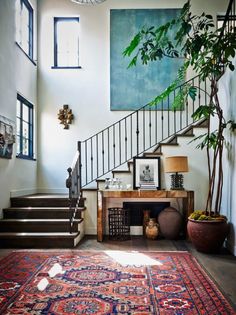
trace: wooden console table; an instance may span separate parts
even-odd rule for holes
[[[147,201],[158,201],[158,199],[168,198],[169,199],[182,199],[183,214],[184,218],[184,222],[187,223],[187,219],[189,215],[193,212],[194,208],[194,192],[185,190],[155,190],[151,191],[129,190],[99,190],[97,196],[98,200],[97,205],[97,241],[102,242],[104,238],[105,232],[106,218],[107,208],[114,206],[116,207],[115,200],[123,201],[121,199],[126,201],[133,198],[136,202],[140,199]]]

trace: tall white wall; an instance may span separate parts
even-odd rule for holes
[[[38,187],[40,192],[49,191],[63,192],[65,186],[66,170],[71,164],[78,140],[83,140],[129,113],[110,111],[110,56],[109,23],[110,9],[139,8],[179,8],[183,6],[185,0],[167,0],[163,1],[149,0],[108,0],[98,6],[86,6],[76,4],[68,0],[39,0],[39,65],[38,88],[39,117],[38,122],[39,141],[38,152]],[[83,69],[51,69],[53,62],[53,20],[54,16],[80,16],[80,64]],[[204,10],[215,17],[217,12],[225,11],[228,0],[207,0],[193,0],[193,10],[198,13]],[[64,130],[57,119],[57,112],[64,104],[68,104],[73,111],[75,119],[69,130]]]
[[[36,67],[28,59],[15,43],[15,1],[1,0],[0,3],[0,84],[0,93],[1,97],[0,106],[0,114],[16,122],[16,103],[17,91],[36,106],[37,100],[37,88],[36,90],[37,80]],[[14,144],[13,156],[11,160],[0,158],[0,210],[9,205],[10,192],[21,193],[29,192],[35,190],[37,181],[36,162],[32,161],[16,159],[16,145]],[[32,6],[36,9],[36,0],[31,1]],[[37,24],[37,20],[35,15],[35,28]]]
[[[229,249],[236,255],[236,197],[235,193],[236,189],[236,130],[233,132],[226,132],[226,139],[227,145],[224,152],[224,159],[223,163],[224,167],[224,175],[223,196],[222,200],[221,211],[227,216],[231,226],[228,242]],[[222,78],[220,82],[219,88],[220,94],[220,101],[222,105],[224,111],[224,115],[227,121],[232,120],[236,123],[236,108],[235,106],[236,92],[235,88],[236,84],[236,72],[231,72],[229,69]],[[236,65],[236,57],[234,60],[235,67]]]

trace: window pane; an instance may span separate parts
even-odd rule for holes
[[[29,107],[27,105],[23,104],[23,120],[27,122],[29,121]]]
[[[24,138],[23,139],[23,153],[22,151],[23,155],[29,155],[29,143],[28,139]]]
[[[79,25],[78,20],[71,20],[67,19],[69,20],[62,20],[57,22],[57,44],[56,42],[57,48],[57,65],[60,66],[78,66],[79,64]]]
[[[20,120],[21,119],[17,118],[16,125],[16,131],[17,135],[20,135]]]
[[[28,138],[29,138],[29,127],[28,123],[24,122],[23,123],[23,132],[22,130],[23,134],[23,137]]]
[[[17,155],[20,154],[20,138],[18,135],[16,141],[17,139],[16,143],[17,141]]]
[[[19,100],[17,100],[17,117],[20,117],[20,112],[21,104]]]
[[[20,1],[16,1],[15,3],[15,7],[16,13],[15,17],[16,31],[16,40],[19,44],[20,42],[20,34],[21,30],[20,32],[21,26],[20,28],[21,22],[20,24],[21,18],[21,6]]]
[[[18,100],[17,101],[17,116],[16,120],[17,138],[17,154],[21,157],[28,156],[26,157],[33,158],[33,105],[31,104],[21,96],[17,95]],[[22,109],[22,111],[19,110],[20,106]]]
[[[16,24],[16,40],[17,42],[26,53],[32,58],[33,51],[32,46],[33,45],[32,41],[33,35],[32,37],[33,27],[32,23],[33,17],[33,10],[30,5],[28,1],[29,0],[16,0],[16,7],[15,5],[16,10],[15,14],[16,14],[15,18]]]

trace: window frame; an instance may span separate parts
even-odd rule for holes
[[[81,69],[81,67],[79,64],[79,54],[78,57],[78,65],[76,66],[66,66],[58,65],[58,30],[57,26],[59,22],[68,21],[77,21],[79,24],[80,18],[78,17],[54,17],[54,65],[50,68],[55,69]],[[79,41],[78,43],[78,53],[79,51]]]
[[[20,148],[20,152],[16,154],[16,157],[19,158],[24,159],[35,160],[34,155],[34,105],[24,98],[24,97],[17,93],[17,99],[20,103],[20,116],[16,116],[16,125],[19,118],[20,122],[20,131],[19,135],[16,131],[16,138],[17,144],[18,146],[18,141],[20,142],[19,144]],[[28,147],[28,154],[23,154],[23,138],[24,140],[23,131],[23,122],[26,122],[28,125],[28,131],[27,138],[29,142]],[[23,105],[28,107],[28,121],[23,120]]]
[[[16,0],[20,2],[21,10],[22,13],[22,9],[23,5],[25,6],[28,11],[29,17],[29,23],[27,32],[28,38],[28,51],[24,51],[26,50],[22,47],[21,43],[16,40],[16,43],[29,59],[35,64],[34,60],[33,62],[34,50],[34,12],[33,8],[28,0]],[[19,26],[20,27],[20,31],[22,34],[22,24],[21,22]]]

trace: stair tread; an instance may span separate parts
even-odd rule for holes
[[[47,223],[51,222],[56,223],[64,222],[68,222],[70,221],[69,217],[68,219],[49,219],[39,218],[37,219],[2,219],[1,218],[0,223],[3,222],[43,222]],[[83,219],[74,219],[75,222],[79,222],[84,220]]]
[[[0,232],[0,238],[5,236],[6,237],[12,236],[23,237],[31,237],[35,236],[42,237],[54,237],[52,236],[63,237],[68,236],[71,238],[73,238],[79,235],[80,232],[75,232],[71,233],[67,232]]]
[[[15,197],[11,197],[11,199],[16,199],[14,200],[19,199],[64,199],[68,200],[69,198],[69,196],[64,194],[59,195],[53,194],[52,195],[48,194],[34,194],[32,195],[27,195]],[[87,199],[83,197],[79,198],[83,200],[85,199]]]
[[[69,207],[8,207],[10,208],[5,208],[2,210],[33,210],[31,211],[38,210],[44,211],[53,210],[62,211],[69,210]],[[85,207],[78,207],[79,210],[83,210],[87,208]]]

